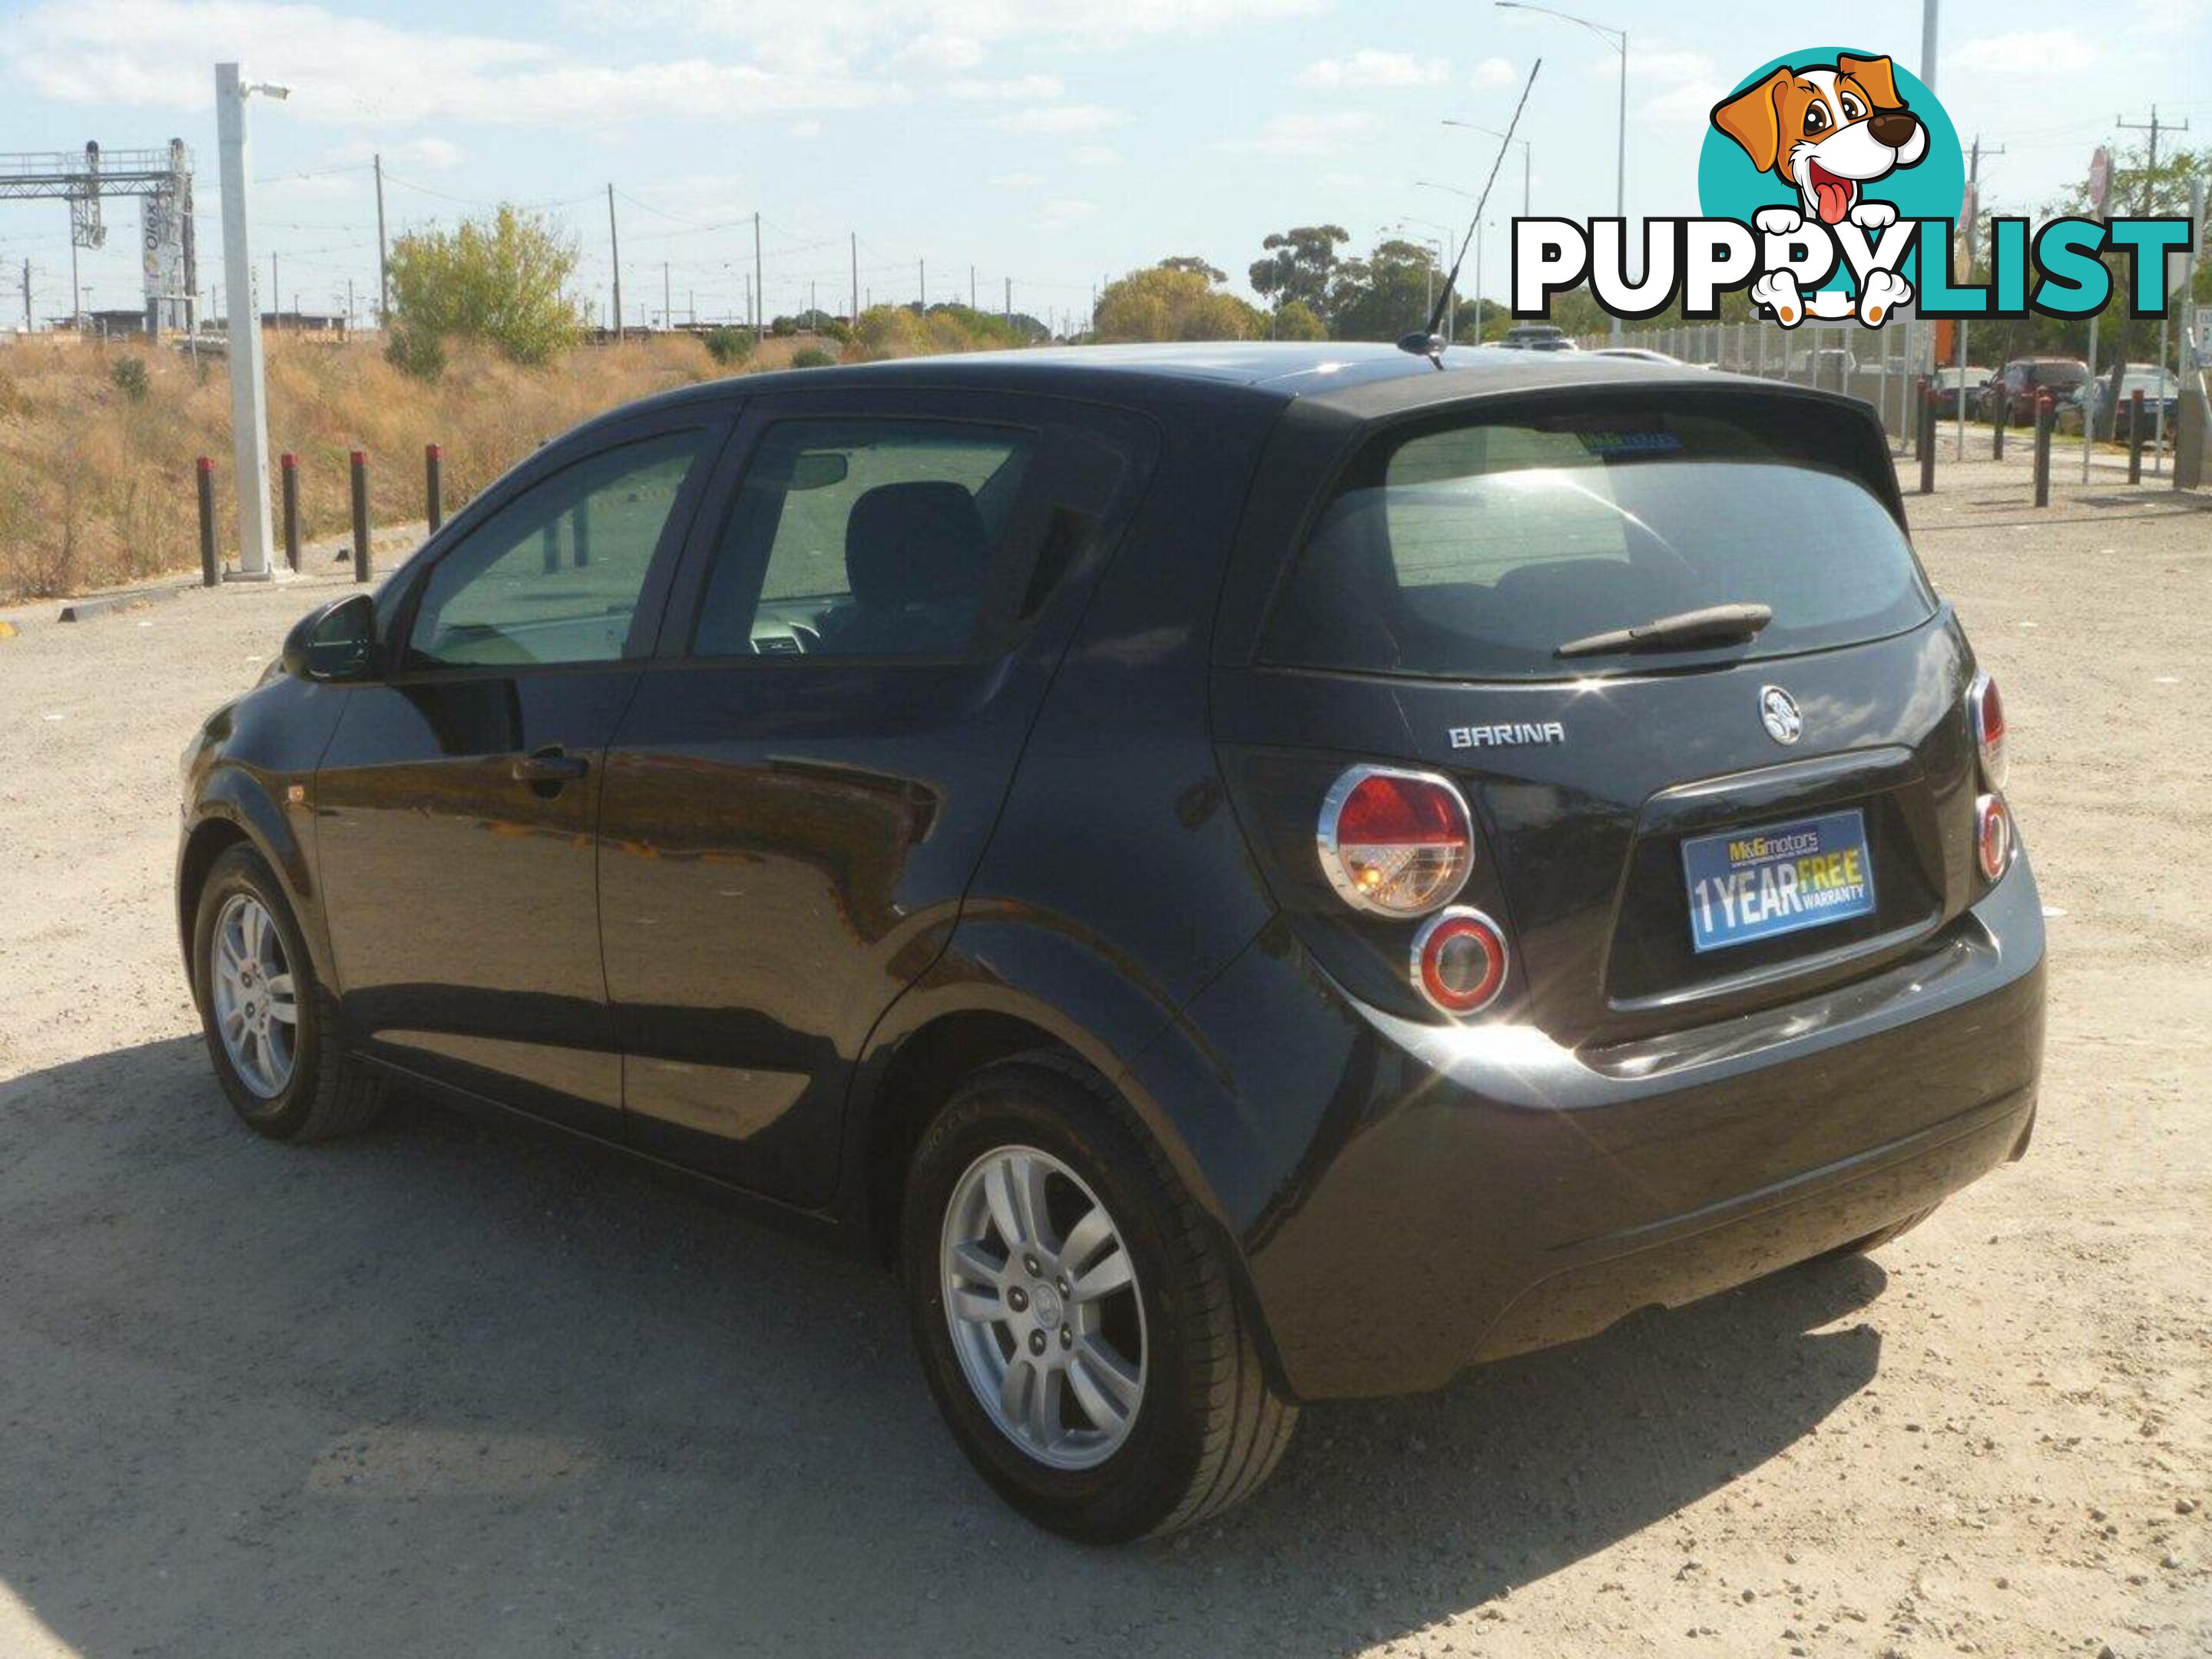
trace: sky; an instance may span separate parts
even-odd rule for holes
[[[454,222],[500,200],[540,206],[579,240],[578,292],[605,316],[609,270],[606,186],[616,189],[627,321],[659,319],[666,293],[678,318],[742,318],[758,212],[768,313],[845,307],[856,234],[864,302],[969,297],[996,307],[1012,280],[1015,307],[1054,320],[1084,316],[1099,282],[1170,254],[1203,255],[1240,287],[1267,232],[1322,221],[1344,226],[1358,252],[1388,233],[1457,240],[1498,143],[1447,118],[1503,128],[1533,64],[1543,61],[1523,118],[1534,211],[1582,217],[1613,211],[1619,56],[1609,40],[1568,21],[1471,0],[1415,5],[1392,0],[544,0],[368,5],[238,0],[0,0],[0,153],[158,147],[179,136],[196,153],[203,292],[222,281],[212,64],[234,57],[291,97],[251,101],[253,247],[263,283],[274,252],[279,301],[313,311],[371,307],[377,269],[371,155],[384,156],[390,231]],[[1942,7],[1935,86],[1964,137],[1984,137],[1983,200],[2030,210],[2081,177],[2120,117],[2192,124],[2167,142],[2212,149],[2212,0],[1950,0]],[[1812,24],[1794,7],[1567,0],[1566,9],[1628,33],[1628,213],[1694,213],[1696,161],[1710,106],[1760,61],[1826,40],[1847,40],[1919,71],[1922,5],[1864,0],[1844,21]],[[71,255],[64,204],[0,202],[0,319],[19,323],[25,259],[40,319],[68,312]],[[115,201],[107,247],[79,255],[87,308],[137,306],[137,204]],[[1520,149],[1503,170],[1483,240],[1485,292],[1504,293],[1506,223],[1522,205]]]

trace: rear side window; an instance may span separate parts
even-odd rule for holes
[[[1455,678],[1577,678],[1670,659],[1656,652],[1558,659],[1555,649],[1573,640],[1714,605],[1741,602],[1770,606],[1773,621],[1749,643],[1669,654],[1756,659],[1858,642],[1907,629],[1932,615],[1934,599],[1901,530],[1860,472],[1860,444],[1822,410],[1765,406],[1717,414],[1649,407],[1635,412],[1575,412],[1453,424],[1381,438],[1359,455],[1323,510],[1278,600],[1262,652],[1266,661],[1285,665]]]
[[[965,648],[977,627],[995,558],[1037,441],[1029,431],[941,421],[864,418],[785,421],[767,428],[748,469],[714,562],[693,642],[699,655],[786,654],[885,657],[955,655]]]

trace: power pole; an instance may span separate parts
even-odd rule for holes
[[[969,307],[971,313],[976,309],[976,282],[975,267],[971,264],[969,270],[970,301]]]
[[[2158,164],[2159,141],[2161,131],[2187,132],[2191,125],[2185,120],[2179,123],[2161,122],[2155,106],[2152,105],[2148,122],[2133,122],[2116,118],[2116,125],[2122,130],[2147,131],[2149,134],[2147,167],[2142,177],[2138,210],[2141,216],[2148,216],[2151,211],[2151,192]]]
[[[2116,125],[2123,130],[2147,130],[2149,133],[2148,159],[2139,194],[2139,214],[2148,217],[2158,161],[2159,138],[2161,130],[2189,131],[2188,121],[2177,124],[2161,123],[2155,105],[2152,105],[2148,123],[2136,123],[2117,118]],[[2156,401],[2158,439],[2154,450],[2154,471],[2162,471],[2164,446],[2163,428],[2169,315],[2172,307],[2169,306],[2160,319],[2158,356],[2160,376],[2157,386],[2160,395]]]
[[[918,259],[918,288],[917,314],[926,314],[927,310],[926,292],[926,260]]]
[[[264,581],[273,579],[269,504],[268,446],[264,354],[258,307],[253,301],[253,275],[248,234],[249,149],[246,108],[248,91],[240,64],[233,62],[215,66],[228,307],[228,361],[240,556],[238,578]]]
[[[857,232],[850,233],[850,247],[852,292],[852,311],[850,322],[856,326],[860,314],[857,260]]]
[[[623,331],[623,315],[620,276],[618,234],[617,224],[614,187],[610,181],[607,186],[607,192],[611,252],[613,272],[612,283],[612,316],[613,331],[617,342],[621,340]]]
[[[757,303],[756,323],[757,338],[764,337],[765,298],[762,251],[761,216],[757,210],[754,216],[755,264],[754,288]]]
[[[672,304],[671,297],[670,274],[670,263],[664,259],[664,304],[663,331],[672,330]]]
[[[388,259],[384,193],[380,153],[373,156],[375,185],[379,254],[380,294],[378,319],[380,329],[387,325],[389,305]]]
[[[1972,282],[1972,267],[1975,248],[1976,226],[1980,215],[1978,195],[1978,162],[1984,152],[1995,156],[2006,154],[2005,146],[1985,147],[1978,131],[1971,146],[1967,201],[1971,216],[1965,227],[1966,250],[1968,267],[1966,280]],[[1955,361],[1960,383],[1955,391],[1955,433],[1954,458],[1962,462],[1965,457],[1966,427],[1965,373],[1968,361],[1968,324],[1963,317],[1958,322]]]
[[[1012,327],[1013,317],[1011,292],[1011,276],[1005,278],[1005,320],[1009,328]]]
[[[271,262],[271,307],[273,312],[282,313],[282,293],[279,274],[278,255],[272,250],[270,257]]]
[[[33,331],[31,273],[31,263],[27,257],[23,264],[21,276],[21,288],[24,312],[24,326],[27,333]]]

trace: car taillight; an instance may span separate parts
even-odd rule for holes
[[[1335,891],[1353,908],[1400,918],[1422,915],[1448,902],[1463,884],[1474,860],[1472,821],[1465,800],[1453,783],[1439,775],[1361,764],[1341,775],[1324,799],[1316,835],[1321,864]]]
[[[2008,811],[2000,796],[1984,793],[1978,799],[1976,811],[1976,843],[1978,861],[1984,877],[1991,883],[1997,881],[2008,869],[2014,848],[2014,834]]]
[[[2002,789],[2006,780],[2007,766],[2005,718],[2002,699],[1994,679],[1985,672],[1978,672],[1970,689],[1968,702],[1970,718],[1984,783],[1991,789]]]
[[[1480,1012],[1497,998],[1505,981],[1508,957],[1504,934],[1495,923],[1480,911],[1462,906],[1442,911],[1425,923],[1415,936],[1412,950],[1412,976],[1417,988],[1431,1005],[1449,1015],[1466,1015]]]

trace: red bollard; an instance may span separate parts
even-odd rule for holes
[[[197,461],[197,478],[203,585],[213,588],[220,584],[221,572],[216,549],[212,467],[211,458],[201,455]]]
[[[440,445],[430,442],[425,449],[426,515],[428,532],[434,534],[442,524],[441,487],[441,457]]]
[[[2131,484],[2141,482],[2142,447],[2146,408],[2144,392],[2139,387],[2132,392],[2130,401],[2130,418],[2128,480]]]
[[[1936,440],[1936,396],[1933,389],[1924,392],[1920,412],[1919,449],[1920,471],[1919,494],[1932,495],[1935,490],[1935,473]]]

